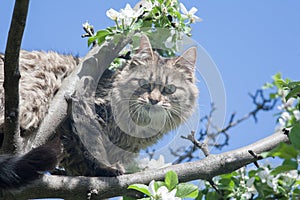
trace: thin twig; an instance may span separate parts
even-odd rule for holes
[[[191,134],[188,134],[187,137],[183,136],[181,136],[181,138],[189,140],[196,146],[200,149],[201,149],[204,154],[206,157],[209,156],[209,152],[207,143],[203,142],[203,143],[198,141],[195,137],[195,131],[191,131]]]
[[[255,162],[254,160],[254,165],[258,168],[259,168],[259,164],[258,164],[257,160],[259,160],[263,158],[263,157],[257,154],[253,151],[252,150],[248,150],[249,153],[256,159],[257,159]]]
[[[209,181],[208,179],[208,181],[214,190],[219,194],[221,194],[220,190],[217,188],[217,186],[211,178]]]
[[[228,131],[232,128],[245,121],[252,117],[254,118],[255,122],[257,122],[257,115],[259,111],[268,111],[274,108],[276,104],[276,100],[271,99],[267,99],[264,95],[262,90],[256,90],[255,95],[249,94],[255,107],[254,109],[240,118],[235,120],[236,114],[235,112],[231,114],[229,121],[225,127],[221,128],[217,127],[212,121],[214,113],[216,109],[215,105],[212,102],[210,112],[205,116],[200,119],[200,124],[205,123],[204,127],[198,132],[197,141],[205,143],[209,147],[213,147],[221,149],[228,144],[229,140],[229,136]],[[196,157],[192,155],[198,149],[193,146],[186,147],[186,149],[172,164],[177,164],[187,160],[191,160]],[[219,143],[217,143],[217,139],[221,137],[221,136],[225,138]],[[177,150],[172,150],[174,154]]]

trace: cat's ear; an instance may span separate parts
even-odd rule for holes
[[[153,59],[153,53],[151,44],[148,37],[144,34],[142,34],[140,40],[140,46],[138,50],[137,49],[137,53],[141,54],[145,54],[143,55],[146,56],[150,59]]]
[[[195,63],[196,65],[197,55],[197,51],[196,47],[192,47],[187,50],[180,56],[175,60],[175,66],[179,67],[179,68],[184,70],[187,75],[188,78],[192,81],[194,81]]]

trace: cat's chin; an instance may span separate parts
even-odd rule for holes
[[[131,118],[136,125],[142,127],[146,127],[153,128],[157,131],[159,131],[163,130],[167,120],[167,114],[165,110],[162,106],[158,105],[145,104],[137,111],[129,112],[135,114],[132,114]]]

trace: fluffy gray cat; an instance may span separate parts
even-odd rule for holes
[[[140,47],[126,65],[115,71],[106,70],[98,83],[95,99],[95,108],[97,116],[97,121],[100,125],[101,129],[95,139],[101,141],[101,158],[95,158],[95,153],[91,152],[90,148],[83,144],[78,133],[74,133],[74,124],[72,120],[67,121],[58,131],[61,135],[61,140],[64,147],[64,157],[60,163],[70,175],[100,176],[114,176],[124,173],[123,166],[131,163],[138,152],[158,142],[165,134],[181,125],[192,114],[198,93],[195,80],[196,47],[191,47],[179,57],[167,58],[161,56],[153,50],[147,36],[142,35],[140,39]],[[78,59],[70,56],[65,56],[54,53],[31,52],[21,51],[20,63],[21,80],[20,85],[20,112],[21,128],[26,132],[36,129],[47,112],[49,102],[59,88],[62,81],[76,66]],[[3,98],[3,90],[0,86],[0,99]],[[4,67],[0,59],[0,68]],[[3,119],[3,108],[0,114]],[[4,106],[2,100],[0,108]]]

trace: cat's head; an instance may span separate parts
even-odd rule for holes
[[[117,76],[114,82],[114,88],[112,94],[112,101],[115,119],[123,131],[127,131],[136,136],[149,137],[158,133],[162,134],[176,128],[192,114],[198,92],[195,82],[196,47],[192,47],[185,51],[181,56],[172,58],[166,58],[162,57],[157,53],[153,51],[151,45],[147,36],[141,35],[140,46],[130,62],[123,68]]]

